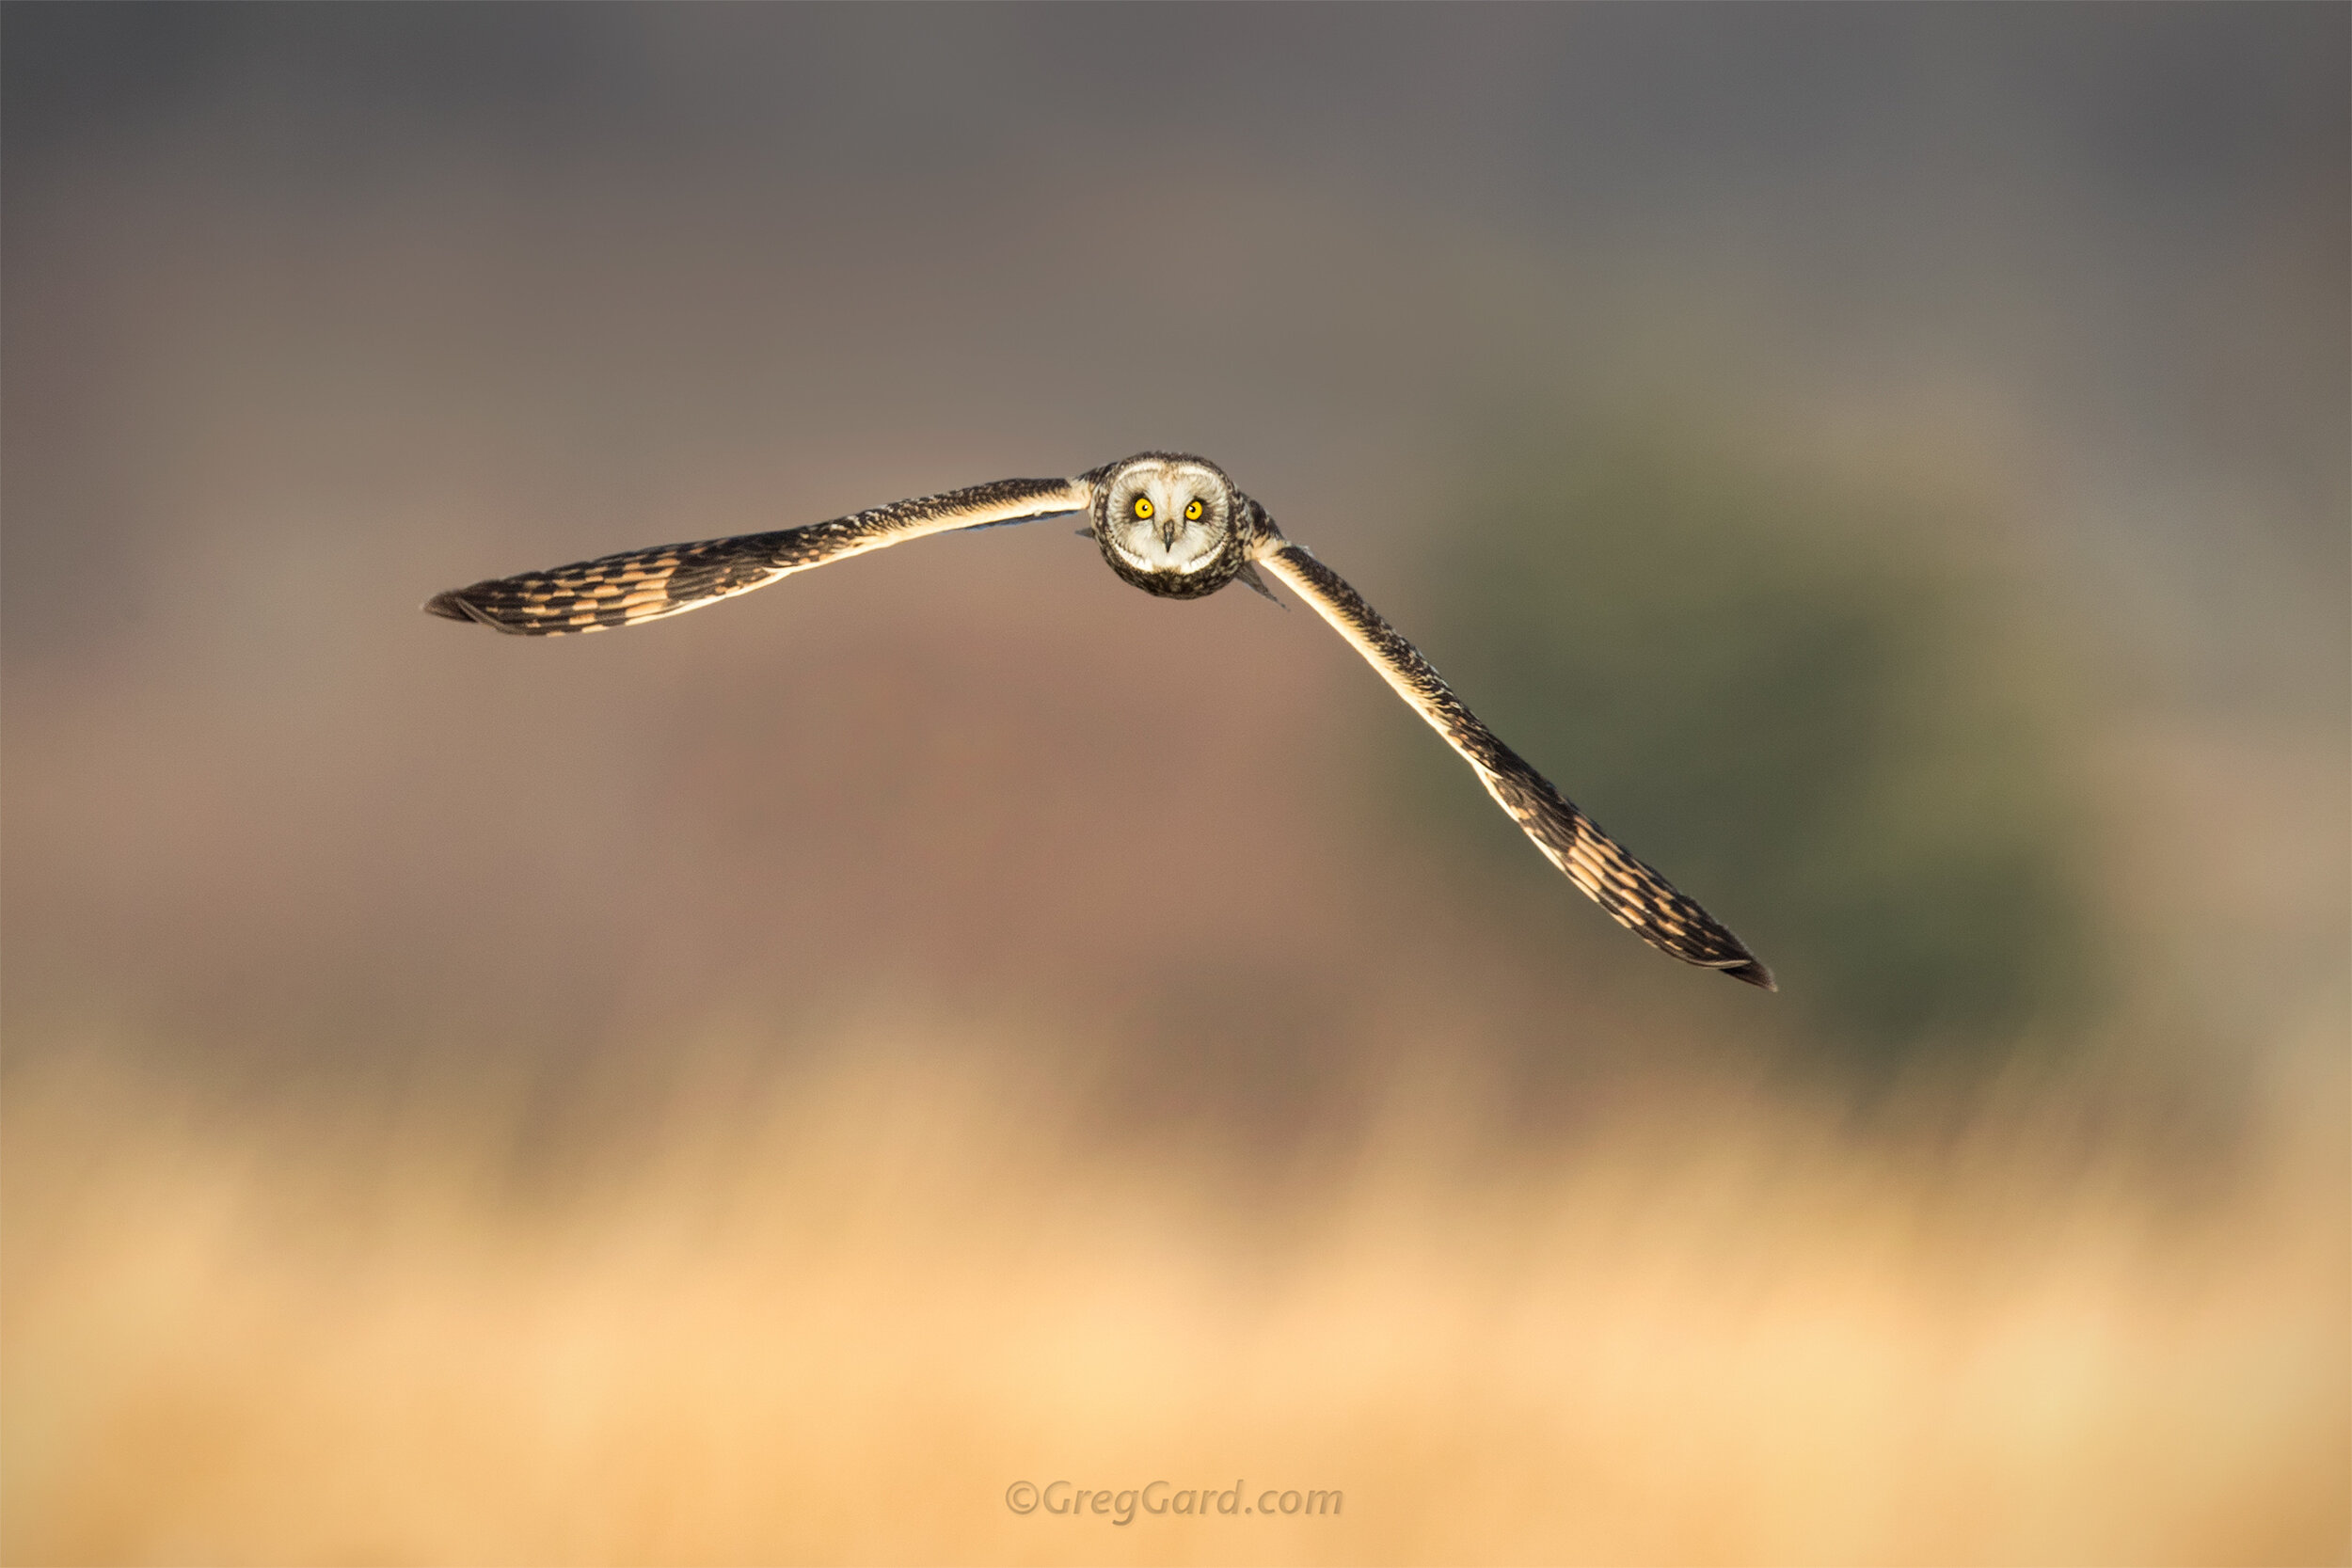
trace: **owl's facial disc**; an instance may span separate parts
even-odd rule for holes
[[[1140,572],[1189,576],[1216,564],[1224,553],[1232,527],[1232,497],[1231,483],[1222,472],[1198,459],[1149,458],[1133,461],[1109,477],[1102,525],[1106,541],[1121,561]]]

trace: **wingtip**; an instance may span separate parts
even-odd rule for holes
[[[1772,992],[1777,992],[1777,984],[1770,970],[1761,962],[1751,958],[1739,965],[1726,967],[1722,971],[1728,976]]]
[[[462,623],[478,624],[501,632],[507,632],[516,629],[502,623],[464,596],[465,590],[450,590],[435,595],[421,607],[424,612]]]

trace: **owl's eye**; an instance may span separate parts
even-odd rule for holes
[[[1134,515],[1138,519],[1150,519],[1154,512],[1153,504],[1148,497],[1137,496],[1133,504]]]
[[[1184,514],[1184,518],[1189,521],[1199,521],[1203,515],[1203,507],[1201,501],[1195,498],[1186,507]]]

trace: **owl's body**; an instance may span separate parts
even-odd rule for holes
[[[1399,695],[1470,764],[1488,791],[1552,863],[1617,921],[1672,957],[1772,990],[1772,976],[1726,928],[1608,836],[1470,712],[1423,657],[1329,568],[1285,537],[1263,506],[1238,490],[1220,467],[1197,455],[1144,452],[1066,480],[1009,480],[878,508],[802,528],[643,549],[445,592],[423,606],[431,613],[523,635],[552,636],[596,631],[666,617],[759,588],[796,572],[937,532],[989,528],[1082,511],[1106,563],[1121,579],[1158,596],[1198,599],[1240,580],[1270,597],[1259,566],[1295,592],[1356,647]]]

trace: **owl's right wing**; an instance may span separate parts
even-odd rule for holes
[[[1253,556],[1345,637],[1396,692],[1470,763],[1493,799],[1515,818],[1546,857],[1618,922],[1655,947],[1690,964],[1716,969],[1749,984],[1776,990],[1772,975],[1731,932],[1646,864],[1627,852],[1495,735],[1456,697],[1428,660],[1343,579],[1305,549],[1266,528]]]
[[[942,531],[991,527],[1084,510],[1091,501],[1091,483],[1084,476],[1074,479],[1015,479],[904,501],[796,529],[650,547],[474,584],[438,594],[421,607],[428,612],[519,635],[551,636],[591,632],[663,618],[760,588],[796,572]]]

